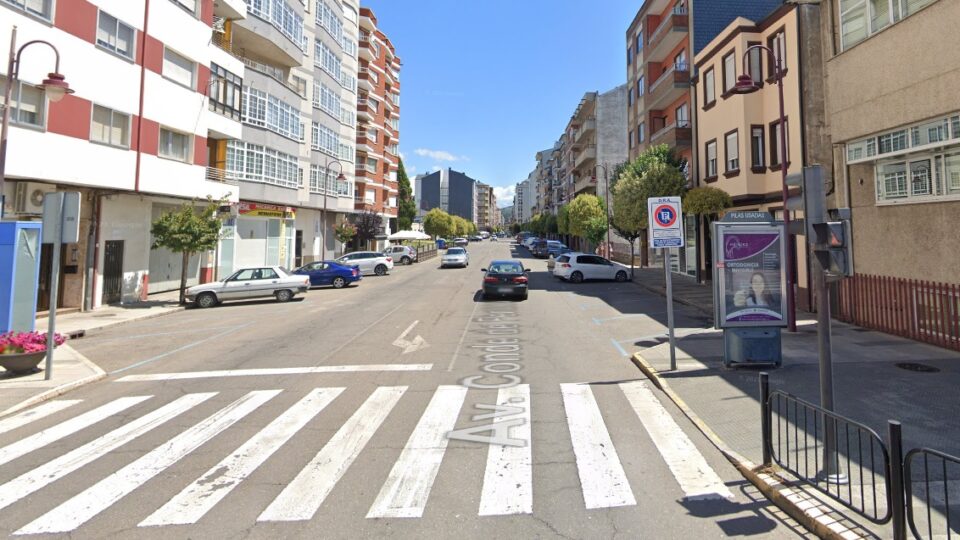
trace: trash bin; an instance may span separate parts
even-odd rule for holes
[[[729,367],[734,364],[772,364],[778,367],[782,364],[781,341],[781,332],[779,327],[764,327],[760,328],[728,328],[724,330],[724,366]]]
[[[437,238],[436,243],[438,249],[446,249],[446,241],[443,239],[438,239]]]

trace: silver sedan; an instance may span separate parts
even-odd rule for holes
[[[203,308],[213,307],[223,301],[232,300],[242,300],[274,296],[280,302],[290,301],[297,293],[305,293],[310,285],[308,276],[292,274],[281,266],[249,268],[239,270],[224,280],[190,287],[186,292],[186,299]]]
[[[456,266],[457,267],[467,267],[469,264],[469,255],[466,249],[461,247],[450,247],[441,258],[441,268]]]

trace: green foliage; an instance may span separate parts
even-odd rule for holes
[[[153,238],[150,249],[166,248],[173,252],[182,254],[182,264],[180,290],[180,303],[184,305],[189,258],[194,253],[215,249],[221,237],[221,222],[218,218],[218,210],[223,201],[216,201],[208,197],[206,205],[198,209],[193,202],[183,204],[179,209],[161,214],[151,225],[151,234]]]
[[[685,214],[700,215],[713,215],[733,206],[733,201],[728,193],[720,189],[708,186],[693,188],[686,193],[683,199],[683,210]]]
[[[645,230],[648,222],[647,199],[653,197],[682,196],[686,188],[686,180],[677,168],[661,162],[655,162],[636,167],[632,163],[622,174],[614,191],[614,221],[619,229],[628,232]]]
[[[607,233],[607,221],[606,216],[596,216],[589,219],[584,230],[586,239],[592,244],[597,245],[603,241]]]
[[[521,232],[521,228],[520,224],[516,223],[514,223],[510,225],[510,230],[513,235],[517,235]]]
[[[568,207],[565,205],[559,208],[557,216],[557,225],[558,233],[564,235],[570,234],[569,225],[569,212]]]
[[[397,177],[398,183],[398,213],[397,224],[399,230],[411,230],[413,221],[416,215],[417,211],[416,205],[409,179],[406,173],[402,159],[400,159]]]
[[[583,238],[588,238],[588,228],[591,220],[598,217],[605,219],[603,205],[602,201],[596,195],[588,194],[581,194],[574,199],[568,206],[568,227],[570,234]]]
[[[558,225],[557,216],[550,214],[546,214],[544,218],[544,230],[545,234],[558,234]]]
[[[449,237],[455,235],[456,231],[453,216],[451,216],[439,208],[433,208],[424,216],[423,223],[424,231],[428,234],[434,237]]]
[[[357,227],[351,223],[344,221],[336,226],[334,230],[335,237],[340,243],[345,244],[349,243],[357,233]]]

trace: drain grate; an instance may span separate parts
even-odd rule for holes
[[[910,371],[925,373],[933,373],[940,372],[939,368],[925,364],[913,362],[904,362],[895,364],[898,368]]]

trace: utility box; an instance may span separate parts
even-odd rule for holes
[[[0,332],[17,331],[35,331],[36,309],[40,267],[42,222],[0,221],[0,262],[0,301]]]
[[[781,331],[780,327],[754,327],[752,328],[729,328],[724,330],[724,364],[727,368],[734,364],[772,364],[778,367],[782,364]]]

